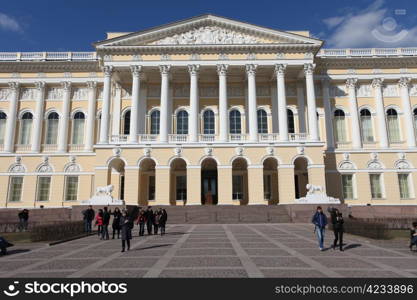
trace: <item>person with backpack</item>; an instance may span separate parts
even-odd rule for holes
[[[103,210],[101,209],[99,209],[99,211],[96,217],[95,225],[98,227],[97,233],[98,231],[98,237],[99,235],[101,240],[103,239],[102,236],[103,220]]]
[[[120,220],[121,235],[122,243],[122,251],[120,252],[125,252],[126,246],[127,244],[127,249],[129,252],[130,248],[130,241],[132,238],[132,232],[133,222],[129,219],[128,214],[126,210],[123,210]]]
[[[324,240],[325,228],[327,225],[327,217],[323,212],[321,206],[318,206],[315,213],[312,218],[312,222],[315,226],[314,230],[317,236],[318,241],[319,243],[319,247],[320,251],[324,251]]]

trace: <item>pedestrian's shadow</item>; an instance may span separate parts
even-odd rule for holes
[[[8,250],[6,255],[0,255],[0,257],[6,257],[11,255],[23,253],[29,252],[32,250],[28,249],[14,249],[12,250]]]
[[[350,244],[346,246],[345,245],[344,250],[348,250],[360,247],[363,245],[360,244]]]
[[[170,233],[168,233],[164,234],[169,236],[170,235],[181,235],[188,234],[188,232],[168,232]]]
[[[161,245],[156,245],[145,247],[133,249],[136,251],[146,250],[149,249],[160,248],[174,245],[172,244],[159,244]]]

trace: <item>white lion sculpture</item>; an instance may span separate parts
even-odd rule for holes
[[[306,185],[307,193],[308,194],[315,194],[313,193],[318,192],[322,193],[323,191],[323,187],[318,185],[308,184]]]
[[[98,187],[96,189],[96,195],[98,196],[103,194],[106,195],[111,196],[112,190],[113,192],[114,186],[112,185],[106,185],[108,186]]]

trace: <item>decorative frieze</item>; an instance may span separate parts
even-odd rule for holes
[[[0,89],[0,101],[7,101],[11,99],[12,92],[11,89],[7,88],[4,88]]]
[[[20,94],[20,100],[35,100],[36,98],[36,89],[34,88],[22,88]]]
[[[360,97],[372,97],[372,88],[370,84],[359,84],[357,87],[357,96]]]
[[[72,90],[72,100],[87,100],[88,98],[88,89],[84,87],[74,87]]]
[[[63,88],[55,87],[48,87],[46,93],[46,99],[51,100],[62,100],[63,94]]]
[[[383,96],[386,97],[395,97],[399,96],[398,85],[396,84],[387,84],[383,86]]]

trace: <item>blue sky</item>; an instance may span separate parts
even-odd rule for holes
[[[395,47],[400,46],[417,47],[417,0],[317,0],[313,1],[301,0],[238,0],[173,0],[169,1],[159,0],[120,0],[116,1],[98,0],[22,0],[18,1],[2,0],[0,7],[0,51],[88,51],[93,50],[91,43],[105,38],[105,32],[112,31],[128,32],[141,30],[202,14],[210,13],[259,25],[282,30],[309,30],[314,36],[326,41],[325,47],[331,48],[366,47]]]

